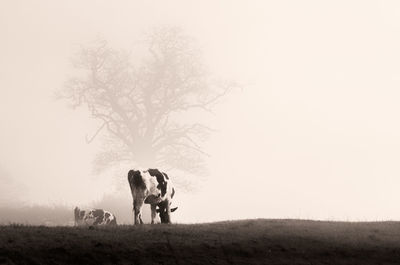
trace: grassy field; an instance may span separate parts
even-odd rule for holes
[[[113,228],[102,228],[50,227],[13,225],[0,227],[0,264],[305,264],[309,265],[314,264],[400,264],[400,222],[381,222],[361,223],[329,222],[294,220],[264,220],[263,219],[188,225],[181,224],[167,225],[120,226]]]

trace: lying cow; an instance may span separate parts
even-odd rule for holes
[[[74,210],[75,224],[77,226],[84,226],[89,225],[89,226],[93,225],[94,226],[98,225],[102,226],[111,225],[116,225],[117,223],[115,215],[107,211],[100,209],[84,210],[80,210],[77,206]]]
[[[167,174],[156,169],[150,169],[146,170],[130,170],[128,173],[128,179],[133,199],[134,223],[137,224],[142,224],[142,208],[144,203],[151,205],[151,222],[153,225],[156,217],[156,209],[159,204],[160,211],[160,218],[166,223],[171,223],[171,207],[172,198],[175,192],[172,183]]]

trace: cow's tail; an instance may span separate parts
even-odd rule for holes
[[[173,198],[175,194],[175,190],[176,189],[172,188],[171,198]]]
[[[140,171],[130,170],[128,173],[128,181],[131,187],[138,187],[145,186],[145,184],[140,173]]]

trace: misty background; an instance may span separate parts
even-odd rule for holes
[[[0,209],[3,220],[10,208],[29,207],[64,207],[72,210],[74,206],[127,209],[123,220],[129,219],[132,200],[126,179],[127,168],[113,168],[96,175],[93,169],[93,160],[101,148],[100,138],[87,145],[85,139],[97,131],[99,125],[85,108],[70,109],[66,101],[56,100],[55,91],[63,87],[74,71],[71,60],[80,48],[100,38],[116,49],[132,50],[148,32],[157,27],[178,27],[195,41],[200,48],[203,62],[209,72],[222,80],[230,80],[240,83],[241,87],[233,90],[222,99],[210,115],[190,118],[201,119],[215,130],[204,143],[203,150],[209,154],[206,159],[207,175],[195,177],[183,174],[171,175],[171,179],[191,184],[194,188],[177,190],[175,204],[180,207],[173,217],[175,222],[197,222],[251,218],[297,218],[343,220],[400,220],[398,187],[400,183],[398,162],[400,157],[399,121],[400,73],[400,3],[393,1],[278,1],[146,1],[85,1],[1,1],[0,7]]]

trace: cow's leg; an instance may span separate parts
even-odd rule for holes
[[[132,205],[133,219],[133,223],[136,224],[136,220],[135,209],[135,201],[133,201]]]
[[[166,207],[166,223],[169,223],[170,225],[171,221],[171,204],[168,200],[167,202]]]
[[[143,221],[141,219],[141,212],[143,204],[143,200],[139,199],[134,201],[134,216],[135,214],[134,225],[143,223]]]
[[[156,204],[151,204],[151,224],[155,224],[154,223],[156,216]]]
[[[143,224],[144,223],[142,219],[142,214],[141,212],[139,216],[140,224]]]

